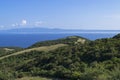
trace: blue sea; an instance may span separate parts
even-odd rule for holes
[[[8,47],[12,46],[17,47],[21,47],[25,48],[39,41],[52,40],[62,38],[69,36],[75,36],[73,35],[84,37],[91,40],[95,40],[101,38],[108,38],[112,37],[118,33],[75,33],[67,34],[61,33],[59,34],[0,34],[0,47]]]

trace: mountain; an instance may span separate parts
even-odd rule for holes
[[[116,36],[119,36],[120,34],[118,34],[111,38],[98,39],[94,41],[91,41],[85,38],[77,36],[70,36],[63,38],[55,40],[46,41],[38,42],[27,48],[17,51],[13,52],[9,54],[0,56],[0,80],[31,80],[29,79],[37,80],[35,79],[39,80],[43,79],[47,80],[119,80],[120,78],[120,39],[117,37],[116,39]],[[40,77],[45,77],[47,78],[42,78]]]
[[[119,33],[120,31],[120,30],[86,30],[82,29],[84,30],[80,29],[64,29],[50,28],[44,28],[40,27],[42,28],[34,27],[36,28],[20,28],[12,29],[4,30],[0,30],[0,33],[31,33],[29,34],[34,33],[92,33],[99,32],[97,33],[103,32],[107,33],[112,32]]]

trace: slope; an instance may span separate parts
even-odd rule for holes
[[[22,54],[27,52],[34,51],[34,50],[37,51],[48,51],[56,49],[60,47],[69,45],[84,44],[85,42],[89,42],[89,40],[85,38],[78,36],[68,36],[68,37],[55,40],[51,40],[39,42],[36,43],[26,49],[21,49],[21,52],[19,49],[17,53],[17,50],[8,54],[5,55],[5,54],[0,57],[0,59],[2,59],[12,56]],[[8,48],[4,48],[7,49],[8,51]],[[9,50],[8,52],[10,52]]]
[[[25,51],[24,55],[23,52],[19,54],[10,56],[2,59],[0,61],[0,79],[6,80],[5,79],[7,80],[14,77],[15,78],[20,78],[30,76],[29,78],[31,77],[35,77],[39,76],[48,77],[59,78],[63,80],[107,80],[119,80],[120,78],[120,53],[120,40],[117,36],[117,38],[110,38],[98,39],[94,41],[84,42],[84,39],[79,38],[79,39],[73,36],[72,37],[68,37],[67,40],[62,39],[62,41],[60,40],[55,40],[55,44],[54,41],[54,40],[47,43],[44,42],[44,44],[40,42],[40,44],[38,43],[39,45],[35,45],[30,48],[31,49],[35,49],[43,46],[48,48],[49,47],[53,45],[57,45],[62,43],[67,46],[58,47],[58,48],[51,50],[51,49],[47,51],[42,49],[43,50],[38,50],[34,51],[27,49],[30,51]],[[6,75],[4,78],[3,75]],[[68,40],[69,38],[70,40],[70,41]]]
[[[53,50],[54,50],[60,47],[67,46],[66,44],[55,44],[57,45],[45,46],[39,47],[27,49],[17,52],[4,56],[0,57],[0,60],[11,56],[22,54],[27,52],[36,51],[43,51],[47,52]]]
[[[63,38],[59,39],[46,41],[38,42],[30,46],[29,48],[37,47],[44,46],[48,46],[58,44],[64,44],[73,45],[77,43],[80,43],[85,44],[83,43],[91,41],[87,39],[79,36],[70,36]]]

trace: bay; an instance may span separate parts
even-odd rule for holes
[[[63,38],[69,36],[79,36],[84,37],[91,40],[95,40],[101,38],[108,38],[112,37],[118,33],[68,33],[70,34],[66,33],[68,34],[63,33],[57,34],[51,34],[45,33],[47,34],[0,34],[0,47],[11,47],[12,46],[17,47],[21,47],[25,48],[39,41],[53,40],[56,39]]]

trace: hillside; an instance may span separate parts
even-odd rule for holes
[[[60,80],[120,80],[120,53],[120,41],[119,36],[120,34],[116,35],[112,38],[96,39],[98,40],[92,41],[88,40],[84,38],[77,36],[71,36],[64,38],[55,40],[39,42],[34,44],[31,46],[25,49],[0,57],[0,80],[12,80],[16,79],[19,80],[23,80],[32,79],[33,78],[37,80],[41,80],[42,78],[40,77],[46,77],[49,79],[48,80],[53,78],[56,79],[56,78]]]
[[[23,48],[17,47],[0,47],[0,57],[11,54],[15,52],[23,50]]]
[[[61,47],[69,45],[74,45],[78,43],[79,44],[84,44],[85,42],[89,42],[89,40],[85,38],[77,36],[70,36],[65,38],[54,40],[50,40],[46,41],[38,42],[27,48],[22,50],[19,48],[11,48],[13,47],[9,48],[5,47],[7,48],[1,48],[2,50],[0,51],[4,50],[3,54],[4,52],[4,55],[1,56],[0,59],[2,59],[10,56],[17,55],[32,51],[50,51],[58,48]],[[5,52],[9,52],[10,55],[6,55],[5,56]]]
[[[54,50],[60,47],[66,46],[68,45],[62,44],[55,44],[57,45],[45,46],[39,47],[27,49],[20,51],[18,51],[14,53],[0,57],[0,60],[11,56],[22,54],[33,51],[45,51],[46,52]],[[10,50],[12,49],[7,49],[7,48],[5,49]]]
[[[55,40],[51,40],[47,41],[38,42],[29,47],[30,48],[44,46],[48,46],[58,44],[62,44],[73,45],[77,43],[80,43],[89,42],[89,40],[85,38],[77,36],[70,36],[68,37]]]

